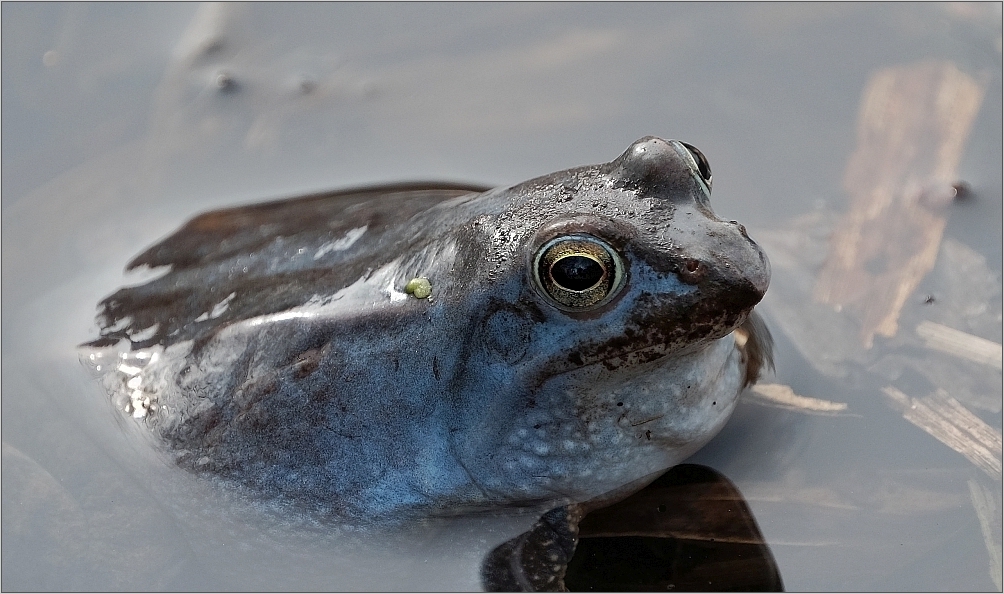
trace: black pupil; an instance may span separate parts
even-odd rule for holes
[[[701,175],[706,180],[711,178],[710,168],[709,168],[706,160],[702,158],[698,162]]]
[[[682,143],[690,152],[698,165],[699,172],[705,180],[709,180],[711,177],[711,173],[710,166],[707,160],[704,156],[702,152],[695,147],[686,143]]]
[[[572,255],[561,258],[551,266],[551,276],[555,283],[568,290],[581,291],[588,289],[596,285],[603,278],[604,268],[597,262],[589,257]]]

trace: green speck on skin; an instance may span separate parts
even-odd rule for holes
[[[424,277],[418,277],[410,280],[406,285],[404,289],[405,292],[414,296],[419,299],[424,299],[429,297],[432,292],[432,286],[430,281]]]

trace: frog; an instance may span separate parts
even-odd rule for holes
[[[442,183],[404,183],[330,192],[212,211],[197,216],[132,260],[127,267],[157,273],[151,280],[116,290],[98,304],[99,337],[86,344],[116,407],[139,424],[175,465],[256,497],[331,517],[370,522],[617,500],[637,490],[699,449],[725,425],[742,393],[771,362],[770,334],[754,310],[770,284],[770,261],[740,222],[719,219],[710,206],[712,175],[707,157],[691,144],[651,136],[641,138],[611,162],[568,169],[505,187]]]

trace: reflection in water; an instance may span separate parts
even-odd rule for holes
[[[529,531],[500,545],[488,555],[482,568],[483,584],[488,591],[553,591],[558,590],[589,591],[782,591],[783,584],[773,557],[743,497],[727,478],[708,467],[690,464],[678,465],[641,491],[616,504],[584,514],[574,506],[557,508],[546,513]]]
[[[958,166],[985,93],[985,84],[957,68],[952,61],[926,61],[874,71],[862,97],[857,126],[858,144],[847,165],[843,185],[850,198],[850,209],[834,224],[826,220],[834,217],[821,213],[801,218],[797,225],[817,230],[802,235],[800,245],[768,232],[762,236],[777,268],[784,270],[800,259],[801,271],[814,270],[794,283],[783,273],[765,307],[769,312],[778,300],[795,311],[774,308],[773,317],[782,331],[791,337],[812,365],[825,374],[845,378],[858,363],[878,381],[892,408],[902,413],[904,418],[958,452],[996,480],[1001,480],[1001,432],[964,406],[1000,412],[999,399],[982,396],[1000,393],[1001,346],[991,330],[1000,326],[998,283],[980,255],[943,237],[952,203],[959,197]],[[943,303],[920,287],[928,275],[947,268],[953,276],[963,269],[973,271],[944,283]],[[916,399],[910,394],[932,389],[934,394]],[[829,244],[825,258],[820,247]],[[875,344],[876,337],[891,339]]]

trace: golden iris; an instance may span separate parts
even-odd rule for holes
[[[598,238],[583,234],[556,237],[549,241],[538,250],[534,263],[534,278],[542,292],[560,308],[567,310],[586,310],[606,303],[619,291],[623,283],[624,271],[624,262],[614,249]]]

